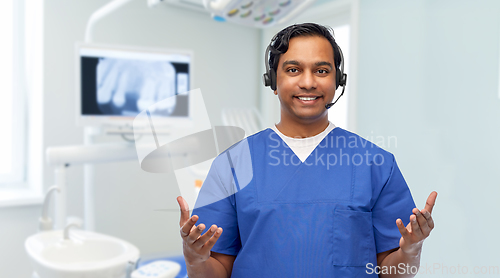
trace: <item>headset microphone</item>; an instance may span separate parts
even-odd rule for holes
[[[344,93],[345,91],[345,87],[347,76],[346,74],[343,74],[342,78],[343,82],[342,88],[343,87],[342,91],[340,95],[335,102],[331,103],[325,105],[325,108],[328,109],[332,107],[340,98]]]

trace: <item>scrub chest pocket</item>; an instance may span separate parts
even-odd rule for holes
[[[372,213],[368,212],[348,210],[335,210],[333,220],[333,265],[338,266],[364,266],[373,261],[372,255],[375,253],[375,245],[372,221]]]

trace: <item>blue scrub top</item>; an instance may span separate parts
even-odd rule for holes
[[[357,135],[337,127],[330,132],[303,163],[273,130],[266,129],[243,140],[219,155],[214,161],[198,197],[193,214],[199,216],[199,223],[204,223],[209,228],[213,223],[223,228],[223,233],[211,251],[236,256],[231,277],[355,277],[374,276],[373,267],[377,265],[376,254],[399,247],[400,234],[396,225],[396,219],[401,218],[406,225],[415,205],[407,185],[396,163],[393,155]],[[366,267],[371,262],[371,268]]]

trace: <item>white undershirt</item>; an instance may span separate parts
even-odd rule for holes
[[[290,148],[303,163],[321,141],[336,127],[333,123],[329,121],[329,124],[325,130],[318,134],[314,136],[305,138],[295,138],[289,137],[280,132],[275,125],[270,128],[282,138],[282,139]]]

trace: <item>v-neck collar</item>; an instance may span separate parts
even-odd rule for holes
[[[318,134],[314,136],[305,138],[295,138],[289,137],[280,132],[274,124],[270,129],[276,133],[281,139],[299,159],[303,164],[307,159],[307,158],[316,148],[328,135],[328,134],[337,127],[333,123],[329,122],[329,124],[325,130]]]

